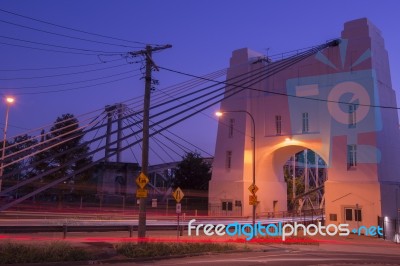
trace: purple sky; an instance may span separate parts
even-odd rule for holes
[[[227,67],[231,53],[235,49],[246,47],[265,53],[272,55],[323,43],[327,40],[340,36],[344,22],[366,16],[382,31],[390,61],[393,86],[399,96],[400,80],[398,73],[400,66],[400,36],[398,31],[400,3],[396,0],[386,1],[236,1],[114,1],[88,0],[84,1],[50,0],[23,1],[19,0],[3,0],[0,4],[0,8],[20,14],[61,25],[86,31],[145,43],[172,44],[173,48],[153,55],[157,64],[197,75],[203,75]],[[31,95],[16,95],[17,101],[10,111],[9,136],[22,133],[28,129],[40,127],[53,122],[57,116],[69,112],[77,115],[102,108],[106,105],[126,100],[143,94],[143,80],[138,76],[133,78],[105,85],[63,92]],[[117,74],[132,70],[132,76],[141,72],[135,71],[140,65],[131,65],[95,72],[50,78],[18,80],[12,78],[23,77],[44,76],[106,67],[111,64],[104,64],[89,68],[78,68],[53,71],[48,70],[12,72],[0,71],[0,92],[5,95],[73,88],[94,83],[79,83],[74,85],[24,89],[15,88],[74,82]],[[1,44],[0,69],[39,68],[88,64],[100,62],[97,56],[63,54],[13,47]],[[0,21],[0,35],[14,38],[84,49],[108,51],[126,51],[130,49],[69,39],[18,27]],[[211,111],[196,116],[172,130],[210,153],[214,153],[217,120],[209,117],[219,108],[215,106]],[[0,20],[27,25],[34,28],[95,40],[110,42],[118,42],[69,31],[20,18],[0,12]],[[189,78],[162,71],[154,75],[160,82],[159,89],[188,79]],[[4,123],[5,104],[0,106],[0,123]],[[0,42],[11,43],[23,43],[1,37]]]

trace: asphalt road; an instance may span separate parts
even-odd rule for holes
[[[200,265],[235,266],[250,265],[248,266],[259,265],[285,266],[294,265],[298,266],[307,265],[322,265],[326,266],[333,265],[337,266],[342,265],[400,265],[400,252],[398,255],[392,254],[368,253],[346,252],[340,252],[318,251],[307,252],[296,250],[281,249],[281,250],[261,252],[245,252],[226,254],[208,255],[160,260],[152,260],[137,262],[131,262],[111,264],[115,266],[140,265],[157,265],[161,266],[192,265]]]

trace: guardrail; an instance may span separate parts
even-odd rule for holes
[[[62,233],[64,239],[66,238],[68,233],[79,232],[114,232],[118,231],[123,232],[128,232],[129,237],[133,237],[133,232],[138,230],[138,225],[95,225],[83,226],[69,225],[63,224],[65,225],[35,226],[0,226],[0,234],[25,233],[33,233],[54,232],[58,232]],[[147,225],[146,228],[153,231],[160,230],[177,230],[177,225]],[[181,231],[188,226],[181,225]]]
[[[67,238],[68,233],[91,232],[128,232],[129,237],[133,237],[133,232],[138,231],[138,224],[127,225],[129,224],[116,225],[108,224],[99,225],[91,224],[93,225],[75,224],[81,221],[77,219],[78,220],[58,221],[58,224],[36,225],[34,223],[31,225],[8,225],[0,226],[0,234],[27,233],[58,232],[62,233],[62,238]],[[314,211],[302,212],[299,216],[299,213],[279,212],[271,213],[273,212],[259,213],[256,217],[263,223],[276,223],[280,221],[284,223],[288,223],[301,222],[305,224],[316,223],[314,222],[324,220],[323,211],[319,210],[312,210]],[[205,217],[187,216],[182,219],[179,229],[178,228],[177,224],[166,224],[160,221],[155,224],[147,224],[146,226],[147,230],[165,230],[179,230],[182,234],[182,231],[187,229],[187,224],[184,223],[192,219],[207,220],[214,220],[215,224],[220,221],[229,222],[237,219],[242,221],[240,222],[249,222],[243,217]],[[48,221],[57,222],[57,220],[48,219]],[[42,217],[47,215],[45,214],[41,214]],[[164,217],[162,217],[166,220],[171,220]],[[169,217],[174,219],[176,217]],[[8,219],[2,220],[7,221]]]

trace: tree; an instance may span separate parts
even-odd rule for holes
[[[79,128],[79,121],[75,118],[73,114],[64,114],[57,118],[49,132],[42,140],[42,143],[45,139],[47,142],[42,145],[43,151],[35,155],[33,162],[43,161],[35,166],[36,174],[45,173],[46,171],[60,167],[58,170],[45,176],[42,180],[50,182],[61,178],[67,175],[73,175],[75,171],[84,166],[92,162],[92,158],[86,154],[89,152],[89,146],[83,142],[84,133],[82,129]],[[86,172],[84,172],[72,177],[66,182],[74,182],[81,178],[86,179],[88,178]],[[62,196],[62,191],[60,188],[64,186],[61,183],[58,187],[59,200]]]
[[[12,174],[3,180],[5,183],[5,187],[11,186],[26,178],[29,172],[27,169],[23,171],[21,169],[30,164],[30,158],[25,158],[29,153],[33,152],[34,148],[30,148],[37,143],[37,140],[26,134],[15,137],[12,142],[6,141],[6,151],[5,155],[9,157],[4,160],[5,165],[12,163],[12,164],[6,167],[5,166],[4,175]]]
[[[189,152],[183,157],[181,162],[179,163],[175,172],[175,176],[173,182],[174,187],[179,187],[183,189],[204,190],[208,190],[208,184],[211,178],[211,165],[202,158],[199,153],[195,152]]]

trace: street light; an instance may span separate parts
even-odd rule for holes
[[[216,114],[216,116],[220,117],[225,113],[245,113],[250,116],[252,123],[252,139],[253,143],[252,170],[252,184],[253,188],[256,184],[255,179],[255,133],[255,122],[254,118],[251,113],[245,110],[239,110],[235,111],[218,111],[214,114]],[[252,223],[254,229],[255,224],[256,214],[256,206],[257,205],[253,204],[252,219]]]
[[[15,98],[11,97],[6,97],[5,101],[6,103],[6,112],[5,123],[3,133],[3,139],[2,152],[0,168],[0,193],[2,189],[3,174],[4,170],[5,169],[3,169],[5,153],[6,139],[8,123],[9,113],[10,106],[15,102]]]

